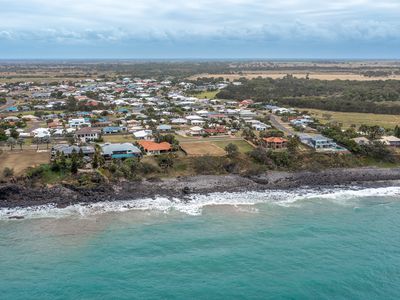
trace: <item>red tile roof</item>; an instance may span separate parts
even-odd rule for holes
[[[151,141],[138,141],[138,143],[144,150],[149,151],[170,151],[171,149],[171,144],[170,144],[167,142],[158,143]]]
[[[279,137],[267,137],[269,138],[264,138],[263,140],[268,143],[283,143],[288,141],[289,140]]]

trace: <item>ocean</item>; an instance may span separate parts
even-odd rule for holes
[[[100,203],[89,206],[76,205],[63,209],[48,207],[26,209],[0,210],[0,299],[400,299],[400,187],[362,188],[348,188],[338,187],[329,189],[235,193],[231,194],[219,193],[203,196],[195,196],[188,203],[160,198],[112,203]],[[8,220],[11,215],[25,216],[24,220]]]

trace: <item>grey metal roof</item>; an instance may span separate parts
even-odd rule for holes
[[[110,144],[112,143],[108,143],[101,145],[103,154],[106,155],[111,155],[114,153],[112,152],[121,151],[129,151],[133,153],[137,153],[140,154],[141,152],[141,150],[137,147],[135,146],[131,143],[116,143]]]

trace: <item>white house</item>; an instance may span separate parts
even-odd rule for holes
[[[195,127],[191,127],[190,130],[190,134],[193,136],[198,136],[204,134],[204,130],[203,128],[198,126],[193,126]]]
[[[47,128],[38,128],[32,131],[33,136],[37,138],[41,138],[50,137],[50,130]]]
[[[148,140],[152,138],[152,130],[143,130],[135,132],[134,131],[133,136],[137,139],[144,140]]]
[[[183,118],[176,118],[171,120],[171,124],[180,125],[182,125],[187,124],[187,120]]]
[[[69,127],[73,128],[84,127],[89,127],[91,126],[90,122],[85,122],[87,121],[83,118],[78,118],[76,119],[72,119],[68,121],[68,123]]]
[[[84,127],[75,131],[75,137],[79,140],[84,143],[97,140],[98,139],[99,139],[101,132],[100,130],[89,127]]]

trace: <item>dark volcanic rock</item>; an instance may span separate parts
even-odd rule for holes
[[[206,194],[216,192],[235,192],[274,189],[285,189],[305,187],[362,184],[376,185],[382,181],[388,181],[388,185],[399,185],[393,180],[400,180],[400,169],[357,168],[359,169],[333,169],[316,172],[270,172],[256,176],[244,177],[237,175],[213,176],[202,176],[184,177],[156,180],[122,182],[114,185],[103,183],[93,188],[88,188],[71,185],[58,185],[51,187],[29,187],[22,184],[12,184],[0,185],[0,207],[22,207],[43,205],[51,203],[63,207],[77,203],[92,203],[104,201],[132,200],[142,198],[154,198],[158,196],[170,198],[179,198],[183,200],[190,194]]]

